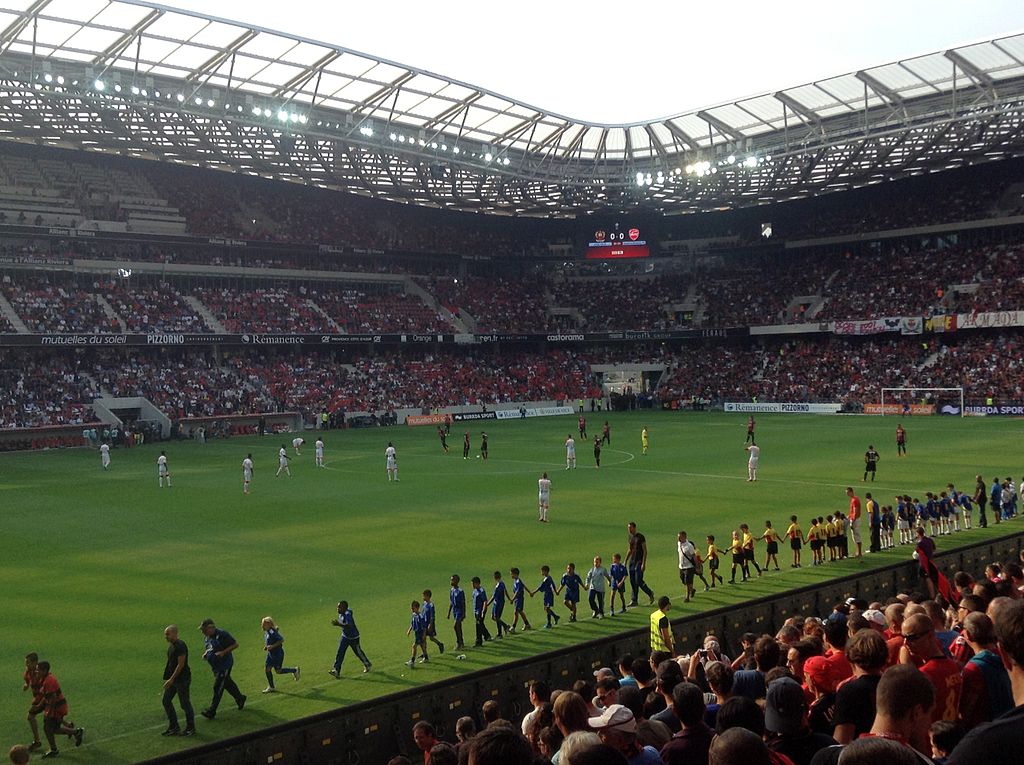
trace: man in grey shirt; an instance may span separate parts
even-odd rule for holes
[[[589,601],[592,611],[592,618],[604,618],[604,604],[606,588],[612,581],[609,572],[602,564],[601,556],[596,556],[593,561],[593,567],[588,571],[585,582],[585,586],[589,591]]]
[[[686,589],[685,602],[689,602],[695,593],[693,585],[697,562],[697,553],[692,543],[688,540],[686,531],[680,531],[678,535],[678,548],[679,570],[680,579]]]

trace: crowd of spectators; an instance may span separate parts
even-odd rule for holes
[[[215,416],[268,411],[259,395],[249,386],[244,384],[232,370],[215,364],[207,353],[193,352],[171,356],[144,353],[140,351],[122,355],[107,354],[97,359],[89,368],[89,373],[101,393],[119,397],[145,397],[171,419],[190,417]]]
[[[128,332],[206,332],[210,330],[203,318],[185,301],[183,297],[172,285],[162,281],[152,284],[127,286],[116,282],[104,287],[104,296],[124,322]]]
[[[428,720],[417,721],[402,749],[413,753],[390,759],[389,765],[468,763],[475,765],[738,765],[905,765],[1010,762],[1024,742],[1024,571],[1017,560],[991,563],[984,573],[957,571],[940,595],[908,590],[880,602],[850,597],[825,613],[788,617],[774,635],[745,633],[732,645],[710,632],[690,655],[679,655],[668,616],[672,601],[663,596],[651,615],[665,620],[651,635],[651,653],[637,657],[625,655],[582,678],[537,678],[529,685],[529,705],[521,712],[519,698],[494,697],[458,721],[448,742]],[[922,578],[936,567],[927,560],[930,538],[918,530]]]
[[[337,332],[326,315],[311,305],[307,290],[303,285],[294,292],[284,287],[259,287],[244,290],[226,287],[214,288],[196,288],[193,293],[227,331],[234,333],[309,333],[320,334]]]
[[[91,422],[94,418],[89,407],[95,396],[95,390],[90,381],[80,373],[76,358],[64,356],[40,356],[28,353],[8,353],[0,355],[0,430]]]
[[[71,282],[65,283],[55,282],[46,277],[39,277],[26,284],[5,278],[3,288],[5,296],[30,332],[89,333],[117,333],[122,329],[116,320],[107,314],[97,293],[80,287]]]
[[[418,280],[420,284],[437,298],[440,304],[460,318],[471,318],[475,323],[475,330],[480,333],[497,332],[524,333],[545,331],[551,320],[545,300],[546,285],[542,283],[496,277],[471,277],[460,278],[438,278],[431,280]]]
[[[500,348],[435,350],[404,348],[401,354],[379,355],[349,349],[339,357],[328,352],[268,355],[252,350],[230,352],[218,362],[206,351],[164,355],[154,350],[90,355],[85,367],[79,355],[57,354],[40,358],[27,353],[9,354],[11,361],[5,368],[5,428],[76,423],[99,389],[116,396],[146,396],[171,417],[206,416],[277,411],[299,411],[311,422],[320,412],[384,412],[462,405],[489,405],[528,400],[573,401],[600,395],[592,364],[637,364],[664,366],[666,373],[652,391],[653,404],[693,400],[829,401],[852,407],[880,401],[882,387],[964,387],[967,403],[1024,401],[1024,339],[1019,333],[990,331],[950,335],[948,342],[920,337],[889,336],[859,337],[820,335],[801,339],[672,347],[660,344],[530,350]],[[90,374],[95,386],[83,381],[82,370]],[[644,389],[638,376],[636,390]]]
[[[310,290],[310,298],[345,332],[351,334],[382,332],[392,333],[411,332],[453,332],[453,326],[435,311],[427,306],[418,295],[398,292],[381,294],[369,294],[356,289],[340,290]]]

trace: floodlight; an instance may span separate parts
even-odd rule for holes
[[[208,108],[212,108],[215,104],[214,100],[210,99],[208,100],[207,101],[207,106]]]
[[[435,150],[438,148],[438,144],[436,142],[432,142],[429,147]]]
[[[299,115],[295,113],[290,113],[289,116],[289,120],[293,123],[297,122],[299,117]]]
[[[266,119],[267,118],[271,117],[272,111],[268,108],[264,108],[263,111],[263,115]]]
[[[65,83],[65,79],[62,75],[58,75],[56,79],[57,79],[57,84],[60,85],[64,85]]]
[[[139,95],[140,91],[138,87],[137,86],[133,86],[132,85],[131,90],[132,95]]]
[[[51,83],[53,79],[52,74],[48,73],[47,72],[44,76],[44,78],[45,82],[50,83]]]
[[[115,92],[119,93],[121,92],[121,88],[120,84],[115,84],[114,87]]]
[[[459,154],[460,152],[460,151],[459,147],[453,147],[452,152],[455,154]]]
[[[644,176],[642,172],[637,172],[636,175],[636,182],[638,186],[642,186],[644,182]]]
[[[758,160],[756,156],[751,156],[744,159],[743,165],[748,168],[755,168],[758,164]]]
[[[104,81],[97,79],[94,83],[95,90],[99,91],[103,91],[105,87]]]
[[[389,138],[392,142],[397,140],[397,134],[393,132],[389,134]]]
[[[185,98],[183,94],[179,93],[178,93],[176,97],[177,101],[180,103],[184,102]]]
[[[307,115],[299,115],[299,121],[301,124],[305,124],[309,121]]]
[[[399,135],[398,138],[398,142],[401,143],[405,143],[406,140],[404,135]]]
[[[441,151],[447,151],[448,149],[447,145],[442,143],[440,147]]]
[[[736,160],[735,156],[730,154],[727,158],[727,163],[730,165],[734,164]]]
[[[508,157],[504,157],[502,161],[505,166],[507,166],[510,164],[510,160]]]
[[[493,155],[489,152],[488,152],[484,154],[484,158],[485,162],[491,162],[493,158]]]
[[[286,122],[288,119],[288,113],[284,110],[279,110],[277,116],[279,121]]]

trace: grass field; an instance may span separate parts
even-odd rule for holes
[[[434,428],[328,432],[326,469],[314,468],[311,441],[292,465],[292,478],[275,478],[277,438],[166,444],[175,486],[158,490],[155,464],[161,445],[114,451],[111,471],[101,471],[98,453],[84,450],[0,455],[0,496],[4,544],[0,567],[5,627],[0,645],[0,741],[6,744],[29,741],[20,677],[24,653],[34,650],[50,662],[70,702],[70,718],[87,729],[85,746],[77,750],[66,740],[59,741],[65,760],[108,764],[130,762],[644,624],[647,608],[609,619],[534,631],[469,651],[462,662],[450,651],[426,665],[406,670],[409,603],[427,586],[435,592],[442,640],[454,644],[445,620],[449,575],[458,571],[464,581],[519,565],[530,587],[536,587],[543,562],[559,573],[570,559],[585,573],[593,554],[626,553],[626,521],[636,520],[650,542],[649,582],[657,593],[680,597],[674,536],[682,528],[701,541],[708,532],[723,538],[743,520],[759,531],[768,517],[784,529],[786,518],[846,509],[845,485],[860,486],[862,454],[871,442],[883,453],[874,494],[887,502],[894,493],[972,486],[975,473],[1020,477],[1018,420],[926,418],[907,420],[909,457],[895,458],[895,419],[788,416],[759,416],[760,481],[745,482],[745,415],[645,413],[611,415],[612,443],[595,471],[589,445],[579,444],[579,470],[565,472],[563,440],[575,426],[574,417],[488,423],[492,458],[462,460],[460,424],[452,429],[451,455],[442,454]],[[196,711],[207,705],[212,684],[197,626],[208,615],[238,638],[234,677],[250,701],[242,713],[227,698],[215,722],[198,718],[198,736],[188,740],[160,738],[165,722],[160,702],[164,625],[178,623],[191,650]],[[692,613],[907,557],[905,548],[820,569],[791,570],[783,547],[781,572],[674,605],[675,615]],[[328,676],[339,634],[329,623],[342,597],[352,604],[374,672],[365,676],[350,653],[339,682]],[[302,682],[278,677],[279,694],[263,697],[262,615],[276,618],[286,639],[287,663],[303,667]],[[536,522],[536,481],[545,469],[553,479],[550,525]],[[389,438],[398,449],[401,483],[386,482],[383,453]],[[240,462],[250,450],[257,466],[253,492],[242,496]],[[938,540],[940,549],[980,540],[987,533],[978,530]],[[535,627],[544,623],[539,597],[526,606]],[[651,426],[651,453],[640,455],[640,428]]]

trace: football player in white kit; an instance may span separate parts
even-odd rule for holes
[[[290,478],[289,459],[285,447],[282,443],[278,453],[279,459],[279,467],[274,477],[279,477],[279,476],[283,470]]]
[[[539,495],[538,499],[539,505],[539,522],[548,522],[548,514],[550,499],[550,492],[551,482],[546,471],[542,476],[538,481],[538,487]]]
[[[576,461],[575,442],[571,434],[569,434],[565,443],[566,453],[566,470],[572,469],[576,469]]]
[[[171,487],[171,476],[165,451],[161,451],[157,461],[158,467],[158,479],[159,487],[162,488],[166,478],[167,487]]]
[[[101,463],[104,470],[108,469],[111,463],[110,452],[110,445],[104,442],[99,448],[101,459]]]
[[[250,486],[253,475],[253,471],[254,467],[251,452],[243,461],[242,465],[243,469],[243,490],[244,494],[250,494]]]
[[[324,467],[324,463],[323,459],[324,455],[324,443],[322,438],[318,438],[315,443],[315,465],[318,467]]]
[[[399,481],[396,457],[396,451],[392,443],[390,440],[385,451],[386,461],[386,469],[389,483],[391,480]]]
[[[755,444],[750,444],[744,447],[749,454],[748,465],[748,482],[757,481],[757,473],[760,447]]]
[[[296,455],[301,455],[301,448],[304,443],[304,438],[300,437],[297,437],[292,440],[292,444],[295,451]]]

